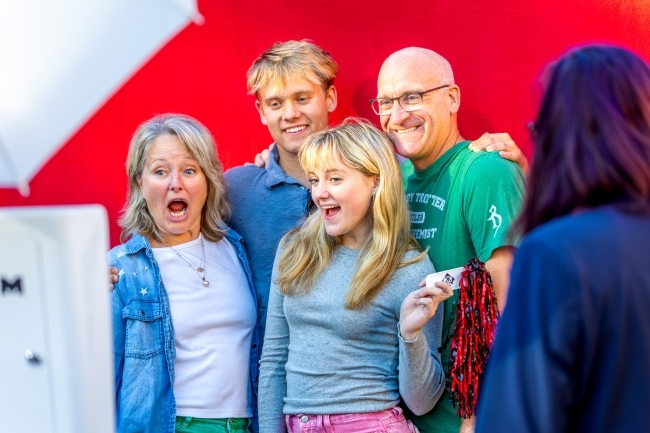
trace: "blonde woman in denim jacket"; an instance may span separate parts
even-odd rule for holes
[[[217,158],[214,141],[205,127],[190,117],[179,115],[162,115],[141,124],[131,142],[127,163],[129,182],[128,200],[120,221],[123,243],[109,252],[110,264],[118,269],[119,279],[112,293],[115,349],[115,380],[117,432],[227,432],[240,433],[249,432],[256,409],[257,360],[258,333],[255,292],[241,237],[223,224],[229,215],[221,164]]]

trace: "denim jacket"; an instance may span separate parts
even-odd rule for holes
[[[120,279],[112,293],[116,405],[116,424],[118,433],[136,432],[171,433],[175,432],[176,404],[173,390],[175,353],[174,332],[167,292],[162,281],[159,268],[147,239],[136,233],[127,243],[114,248],[109,253],[109,263],[118,269]],[[253,412],[257,413],[257,399],[259,330],[257,325],[253,333],[250,354],[250,382],[253,386]],[[234,247],[246,275],[253,300],[257,299],[242,239],[236,232],[230,229],[225,236]]]

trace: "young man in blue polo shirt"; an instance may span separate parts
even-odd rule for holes
[[[266,169],[255,166],[238,166],[226,172],[227,197],[232,207],[231,225],[244,239],[258,298],[258,313],[261,342],[264,334],[272,268],[277,247],[282,237],[307,215],[311,202],[309,188],[306,177],[298,162],[297,153],[306,137],[327,127],[329,114],[337,107],[337,94],[333,82],[339,68],[328,52],[311,43],[304,41],[290,41],[282,43],[277,43],[258,57],[253,63],[247,74],[248,91],[256,96],[255,104],[263,124],[267,126],[274,141]]]

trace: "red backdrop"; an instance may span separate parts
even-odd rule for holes
[[[465,138],[474,138],[484,132],[508,131],[530,157],[532,150],[525,124],[534,118],[540,93],[539,77],[546,64],[571,47],[589,42],[604,42],[625,46],[650,60],[650,0],[517,1],[499,0],[480,2],[469,0],[444,1],[330,0],[266,2],[251,0],[199,0],[199,9],[206,19],[203,26],[191,24],[150,60],[77,131],[31,182],[31,196],[22,198],[15,190],[0,189],[0,206],[18,205],[101,203],[107,208],[111,222],[111,245],[118,244],[119,230],[115,222],[125,199],[127,185],[124,166],[130,137],[139,123],[158,113],[179,112],[196,117],[212,131],[218,143],[220,157],[227,168],[241,164],[269,144],[270,139],[253,106],[253,96],[246,96],[245,73],[256,56],[277,41],[308,38],[331,52],[341,67],[337,82],[339,106],[330,121],[337,122],[350,115],[362,116],[377,121],[366,101],[375,95],[376,75],[383,59],[393,51],[408,46],[420,46],[433,49],[449,59],[462,92],[462,103],[459,117],[460,129]]]

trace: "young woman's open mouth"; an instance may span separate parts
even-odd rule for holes
[[[332,205],[325,205],[327,206],[322,206],[324,216],[326,220],[334,218],[340,211],[341,210],[340,206]]]

